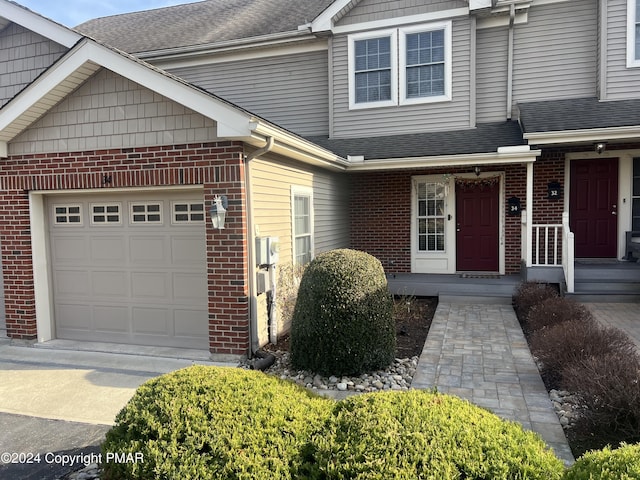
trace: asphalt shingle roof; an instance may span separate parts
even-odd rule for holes
[[[76,30],[129,53],[146,52],[174,48],[202,45],[285,32],[296,32],[300,25],[310,22],[332,3],[332,0],[206,0],[199,2],[158,9],[93,19],[75,27]]]
[[[631,126],[640,126],[640,99],[600,102],[596,97],[547,101],[519,103],[520,117],[520,122],[525,133],[577,130],[586,129]]]
[[[482,124],[473,129],[384,136],[361,138],[337,139],[329,139],[325,137],[306,137],[311,141],[332,151],[343,157],[350,155],[364,155],[365,159],[385,159],[443,155],[486,153],[496,152],[498,147],[505,146],[514,146],[526,144],[523,139],[521,130],[517,122],[512,121],[498,123]]]

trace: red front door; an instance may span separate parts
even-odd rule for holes
[[[575,255],[579,258],[615,258],[617,254],[617,219],[618,185],[618,158],[608,158],[606,159],[576,160],[571,162],[570,175],[570,227],[575,237]]]
[[[476,271],[497,272],[499,268],[499,182],[492,185],[469,184],[456,186],[456,202],[457,238],[456,254],[457,260],[456,267],[458,271]]]

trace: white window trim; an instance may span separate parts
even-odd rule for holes
[[[296,264],[297,255],[296,246],[295,217],[295,196],[305,196],[309,198],[310,212],[310,258],[312,261],[315,256],[315,228],[314,209],[313,188],[309,187],[291,185],[291,227],[292,249],[292,260],[293,264]]]
[[[357,109],[383,107],[393,106],[397,105],[398,87],[397,62],[397,29],[389,29],[363,33],[353,34],[348,37],[348,59],[349,81],[349,109]],[[355,66],[355,41],[365,40],[385,37],[390,37],[390,57],[391,79],[391,100],[372,102],[356,103]]]
[[[129,219],[130,225],[164,225],[164,217],[163,213],[164,207],[164,201],[133,201],[129,203]],[[159,210],[157,213],[160,217],[159,221],[149,221],[148,218],[149,213],[146,208],[144,213],[145,217],[145,221],[134,221],[134,215],[140,215],[142,212],[134,212],[133,209],[134,206],[140,206],[143,205],[159,205]],[[154,214],[157,212],[153,212]]]
[[[83,226],[84,224],[83,206],[80,204],[73,203],[71,204],[56,204],[52,205],[53,224],[56,226],[69,227],[79,226]],[[68,220],[69,216],[79,216],[81,222],[58,222],[57,217],[59,216],[65,216]],[[56,208],[67,208],[67,213],[63,214],[56,214]],[[78,214],[69,214],[69,208],[77,208],[76,207],[80,210]]]
[[[399,50],[400,105],[407,105],[451,101],[452,95],[452,22],[448,21],[419,26],[399,28]],[[427,32],[440,30],[444,31],[445,64],[444,95],[430,96],[414,98],[407,98],[406,79],[406,71],[407,67],[406,58],[406,39],[407,35],[417,33]]]
[[[171,202],[171,224],[174,225],[199,224],[205,223],[207,216],[206,217],[207,212],[203,202],[199,201],[191,200],[187,200],[181,201],[177,200]],[[190,209],[186,212],[176,212],[175,208],[177,204],[178,205],[184,205],[185,203],[188,207]],[[191,206],[196,204],[200,204],[203,205],[203,209],[202,212],[197,212],[190,210]],[[192,213],[203,213],[203,220],[192,220],[191,217]],[[188,220],[176,220],[175,216],[179,213],[188,215]]]
[[[636,41],[635,34],[636,28],[636,24],[635,20],[636,16],[637,0],[628,0],[627,3],[627,68],[635,68],[640,67],[640,58],[636,58],[636,47],[635,49]]]
[[[348,37],[348,78],[349,109],[352,110],[431,103],[452,101],[452,20],[440,22],[433,22],[425,24],[353,34]],[[406,98],[406,35],[416,33],[433,31],[444,30],[445,52],[445,91],[444,95],[413,98]],[[385,101],[356,103],[355,72],[355,41],[364,40],[389,36],[391,45],[391,100]]]
[[[90,223],[93,226],[105,226],[122,225],[122,216],[123,218],[122,204],[119,202],[110,202],[104,203],[89,203]],[[109,221],[101,222],[94,222],[94,214],[93,208],[97,206],[104,206],[102,207],[117,206],[118,208],[118,214],[119,222],[107,222]],[[107,213],[105,210],[104,216],[113,215],[113,213]]]

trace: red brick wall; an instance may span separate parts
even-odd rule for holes
[[[456,167],[443,169],[418,169],[395,171],[356,173],[351,174],[351,244],[353,248],[365,251],[377,257],[382,263],[387,273],[411,272],[411,177],[418,175],[434,175],[448,173],[466,173],[472,171],[472,167]],[[505,265],[506,273],[516,273],[520,271],[521,253],[521,216],[506,216],[505,223],[506,249]],[[524,210],[526,193],[526,167],[522,165],[493,166],[490,170],[505,171],[506,184],[505,201],[512,196],[520,198]]]
[[[209,303],[209,332],[210,352],[219,354],[246,355],[249,347],[249,319],[246,215],[246,198],[243,160],[244,148],[241,142],[218,142],[214,143],[102,150],[97,151],[13,156],[1,163],[0,168],[0,240],[4,273],[7,333],[12,338],[33,339],[37,337],[34,297],[33,266],[29,217],[29,191],[63,190],[96,188],[157,187],[180,185],[203,185],[205,206],[207,210],[216,195],[227,195],[229,203],[225,230],[214,230],[208,218],[206,224],[207,264]]]

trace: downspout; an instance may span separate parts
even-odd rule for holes
[[[513,91],[514,47],[514,34],[515,12],[515,5],[513,2],[510,6],[509,28],[508,37],[508,60],[507,97],[506,116],[507,120],[512,120],[512,114]]]
[[[258,350],[257,339],[257,310],[256,297],[255,293],[257,289],[255,269],[256,264],[255,241],[255,227],[253,202],[251,184],[250,165],[251,161],[271,151],[275,142],[273,137],[267,137],[265,146],[249,154],[244,156],[244,176],[248,215],[247,216],[248,246],[247,246],[249,261],[248,269],[249,271],[249,302],[250,326],[249,330],[250,342],[250,357]]]

